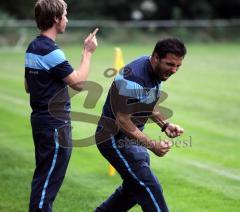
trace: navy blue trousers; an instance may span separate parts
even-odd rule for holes
[[[122,185],[120,185],[112,195],[95,210],[97,212],[105,211],[106,212],[122,212],[127,211],[131,208],[136,204],[140,205],[143,211],[150,212],[167,212],[168,210],[163,194],[161,186],[157,179],[153,173],[150,168],[150,160],[149,155],[146,148],[137,144],[135,144],[130,141],[124,136],[119,136],[119,135],[97,145],[101,153],[112,165],[118,172],[123,180]]]
[[[32,129],[33,138],[35,147],[35,154],[36,166],[33,177],[32,182],[30,199],[29,210],[31,212],[51,212],[52,208],[53,202],[61,186],[66,172],[72,149],[71,138],[71,131],[70,126],[65,126],[58,129],[49,129],[51,128],[43,129]]]

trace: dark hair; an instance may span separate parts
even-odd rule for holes
[[[55,18],[61,19],[64,12],[65,8],[67,8],[67,4],[62,0],[38,0],[35,5],[35,18],[37,25],[37,26],[39,29],[44,31],[52,27],[55,22]]]
[[[179,57],[184,57],[187,51],[186,52],[186,48],[183,42],[175,38],[165,38],[167,39],[159,40],[157,43],[153,51],[152,56],[154,53],[158,53],[157,54],[160,58],[164,58],[165,57],[167,53],[171,53]]]

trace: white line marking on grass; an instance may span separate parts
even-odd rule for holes
[[[0,92],[0,97],[1,101],[0,105],[3,107],[8,111],[15,114],[23,116],[23,117],[28,116],[29,116],[30,112],[30,107],[29,103],[25,100],[21,99],[17,97],[13,97],[13,96],[1,93]]]
[[[24,49],[25,48],[17,48],[16,50],[16,48],[4,46],[5,47],[0,47],[0,53],[22,53]]]
[[[201,163],[201,162],[190,160],[180,160],[183,162],[189,165],[191,165],[201,169],[203,169],[216,174],[222,176],[223,176],[230,179],[240,181],[240,176],[234,174],[229,172],[229,171],[222,169],[217,168],[213,166]]]
[[[17,97],[13,97],[13,96],[1,93],[0,94],[0,99],[2,100],[1,102],[5,101],[10,103],[27,107],[29,106],[29,103],[25,100],[21,99]]]

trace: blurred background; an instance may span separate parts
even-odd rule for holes
[[[125,64],[142,55],[150,55],[157,40],[169,36],[174,36],[183,40],[186,44],[188,52],[178,73],[163,84],[163,89],[169,96],[161,105],[174,111],[169,121],[179,124],[185,129],[185,133],[179,138],[175,139],[173,148],[165,157],[161,158],[151,155],[151,166],[162,185],[170,210],[174,212],[239,212],[240,204],[240,165],[239,161],[240,139],[239,131],[240,121],[239,115],[240,101],[240,71],[240,0],[131,0],[104,0],[100,1],[86,0],[65,0],[68,4],[68,16],[69,22],[65,33],[57,37],[57,42],[63,50],[67,58],[74,68],[78,67],[81,55],[83,39],[96,27],[100,27],[97,37],[99,45],[93,56],[89,80],[97,83],[102,86],[103,92],[95,108],[91,109],[84,108],[83,104],[86,97],[86,92],[82,92],[72,98],[72,110],[99,116],[113,78],[105,75],[105,70],[114,67],[115,55],[115,48],[120,46]],[[29,96],[25,92],[23,84],[24,76],[24,54],[29,42],[36,37],[39,33],[35,25],[33,8],[36,1],[24,0],[0,0],[0,7],[0,158],[0,212],[17,212],[27,211],[31,180],[35,164],[33,143],[31,134]],[[109,164],[100,154],[95,145],[83,148],[74,148],[66,177],[54,205],[55,212],[64,212],[75,211],[86,212],[91,211],[109,196],[121,182],[119,175],[109,176]],[[84,120],[72,122],[74,139],[82,139],[94,135],[96,126]],[[147,124],[144,132],[152,138],[157,140],[166,138],[154,124]],[[137,206],[130,211],[141,212],[141,207]]]
[[[240,37],[240,23],[239,19],[240,15],[240,0],[203,0],[199,1],[189,0],[135,0],[131,1],[123,0],[105,0],[101,1],[85,0],[68,0],[68,15],[69,19],[68,30],[63,39],[65,43],[77,41],[89,28],[97,26],[101,28],[99,36],[107,41],[118,42],[126,42],[134,40],[144,42],[148,42],[161,36],[178,36],[187,41],[200,41],[204,42],[217,41],[239,41]],[[17,4],[12,0],[2,0],[0,3],[0,46],[9,45],[21,46],[29,37],[32,33],[36,33],[35,24],[33,20],[34,16],[33,6],[35,1],[25,0],[19,0]]]

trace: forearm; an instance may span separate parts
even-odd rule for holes
[[[88,51],[84,50],[83,51],[83,52],[81,60],[80,65],[76,71],[77,73],[77,79],[75,79],[79,82],[77,83],[82,82],[86,81],[89,73],[90,68],[90,64],[92,53]]]
[[[82,90],[84,86],[84,82],[86,82],[89,72],[90,68],[90,64],[92,53],[88,52],[84,50],[82,56],[80,65],[78,69],[73,71],[73,73],[66,77],[64,80],[69,86],[75,90],[80,91]]]
[[[124,131],[124,133],[131,139],[129,140],[134,139],[133,143],[136,143],[146,147],[147,148],[153,152],[158,156],[164,156],[169,150],[171,146],[171,144],[169,141],[165,140],[158,142],[156,142],[152,140],[149,138],[135,126],[131,119],[129,114],[125,114],[121,113],[118,112],[116,118],[116,122],[120,129]]]
[[[155,122],[160,128],[161,128],[165,127],[163,126],[166,125],[167,122],[165,121],[163,115],[161,115],[161,114],[155,107],[154,109],[151,116],[150,115],[151,120]]]
[[[90,67],[91,57],[95,50],[97,46],[97,43],[96,34],[98,30],[98,29],[99,28],[95,29],[93,33],[90,33],[88,37],[86,38],[84,42],[84,46],[81,60],[80,65],[78,69],[73,71],[70,75],[64,78],[64,81],[71,87],[76,90],[81,91],[81,90],[84,86],[84,83],[87,79],[89,73]]]
[[[136,126],[131,120],[129,116],[128,117],[124,116],[126,117],[118,117],[116,121],[116,122],[119,127],[128,137],[141,145],[148,147],[148,148],[151,147],[152,143],[152,140],[146,135],[136,127]]]
[[[97,28],[92,32],[94,33],[90,33],[88,37],[86,38],[84,42],[84,47],[81,62],[79,68],[76,70],[78,77],[77,76],[78,83],[86,81],[89,73],[91,57],[97,46],[97,44],[96,33],[97,33],[99,29]]]
[[[151,117],[150,117],[153,121],[159,125],[162,130],[162,132],[165,132],[168,137],[173,138],[174,138],[181,135],[184,131],[181,127],[175,124],[169,123],[168,122],[164,120],[164,118],[159,111],[155,110],[157,109],[155,107],[154,110]]]

